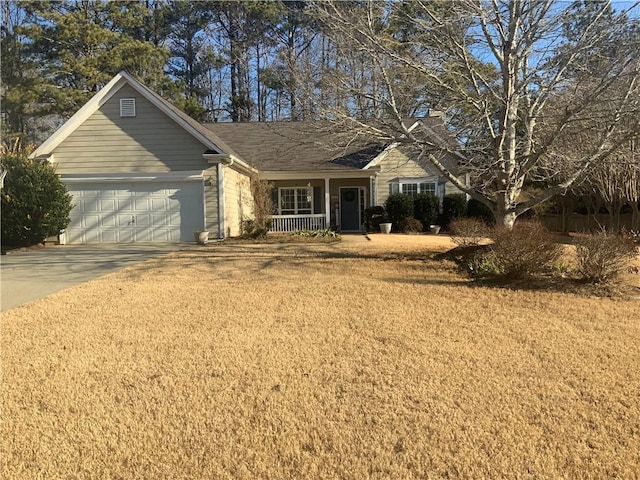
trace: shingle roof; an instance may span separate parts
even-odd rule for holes
[[[335,135],[324,128],[325,124],[318,122],[238,122],[234,123],[216,123],[203,125],[228,145],[233,145],[234,152],[241,158],[262,171],[307,171],[330,170],[360,170],[385,148],[385,144],[358,139],[341,142]]]
[[[346,132],[340,132],[326,122],[310,121],[301,122],[259,122],[213,123],[204,125],[224,146],[233,145],[228,150],[258,169],[265,171],[279,171],[360,170],[380,154],[392,141],[391,137],[386,140],[355,136]],[[439,117],[426,117],[419,120],[451,146],[455,144]],[[408,126],[413,125],[417,119],[404,122]],[[399,131],[395,133],[396,138],[401,135]]]

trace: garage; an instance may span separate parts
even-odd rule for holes
[[[74,207],[70,214],[71,221],[60,240],[66,243],[144,243],[193,241],[193,232],[204,228],[205,221],[203,179],[201,172],[188,175],[163,174],[149,176],[98,178],[62,177],[73,199]]]

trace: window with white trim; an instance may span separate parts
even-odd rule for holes
[[[136,117],[136,107],[135,98],[120,98],[120,117]]]
[[[278,202],[280,215],[288,215],[311,214],[313,211],[313,188],[308,186],[306,187],[282,187],[278,189],[279,202]]]
[[[402,193],[414,197],[419,194],[430,193],[438,196],[437,181],[428,179],[418,178],[404,178],[390,183],[391,193]]]

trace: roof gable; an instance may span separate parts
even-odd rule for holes
[[[458,146],[455,140],[446,129],[441,116],[434,116],[414,119],[408,131],[419,137],[420,135],[419,130],[435,146],[440,150],[439,159],[448,170],[456,174],[458,170],[457,163],[459,160],[464,158],[458,151]],[[379,165],[388,156],[391,151],[402,146],[402,141],[398,141],[391,144],[363,168],[368,169]],[[403,134],[402,139],[407,138]],[[405,146],[410,146],[410,144],[405,144]]]
[[[35,158],[50,155],[53,151],[59,145],[92,115],[96,112],[115,94],[125,85],[129,85],[142,96],[150,102],[201,143],[207,149],[219,154],[229,154],[233,152],[227,145],[199,123],[181,111],[125,72],[120,72],[104,87],[95,95],[55,132],[31,154],[31,158]]]

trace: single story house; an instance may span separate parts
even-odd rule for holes
[[[51,162],[72,195],[74,206],[70,224],[60,239],[65,243],[172,242],[193,241],[193,231],[208,230],[211,239],[241,235],[242,221],[252,217],[251,178],[260,178],[272,182],[274,206],[272,231],[335,228],[342,232],[361,232],[365,207],[383,204],[389,194],[431,192],[440,197],[458,191],[432,168],[415,161],[409,149],[398,144],[367,144],[331,145],[329,133],[321,131],[317,122],[230,123],[200,124],[124,71],[117,75],[35,151],[31,157]],[[441,118],[430,117],[414,121],[412,128],[441,128]]]

